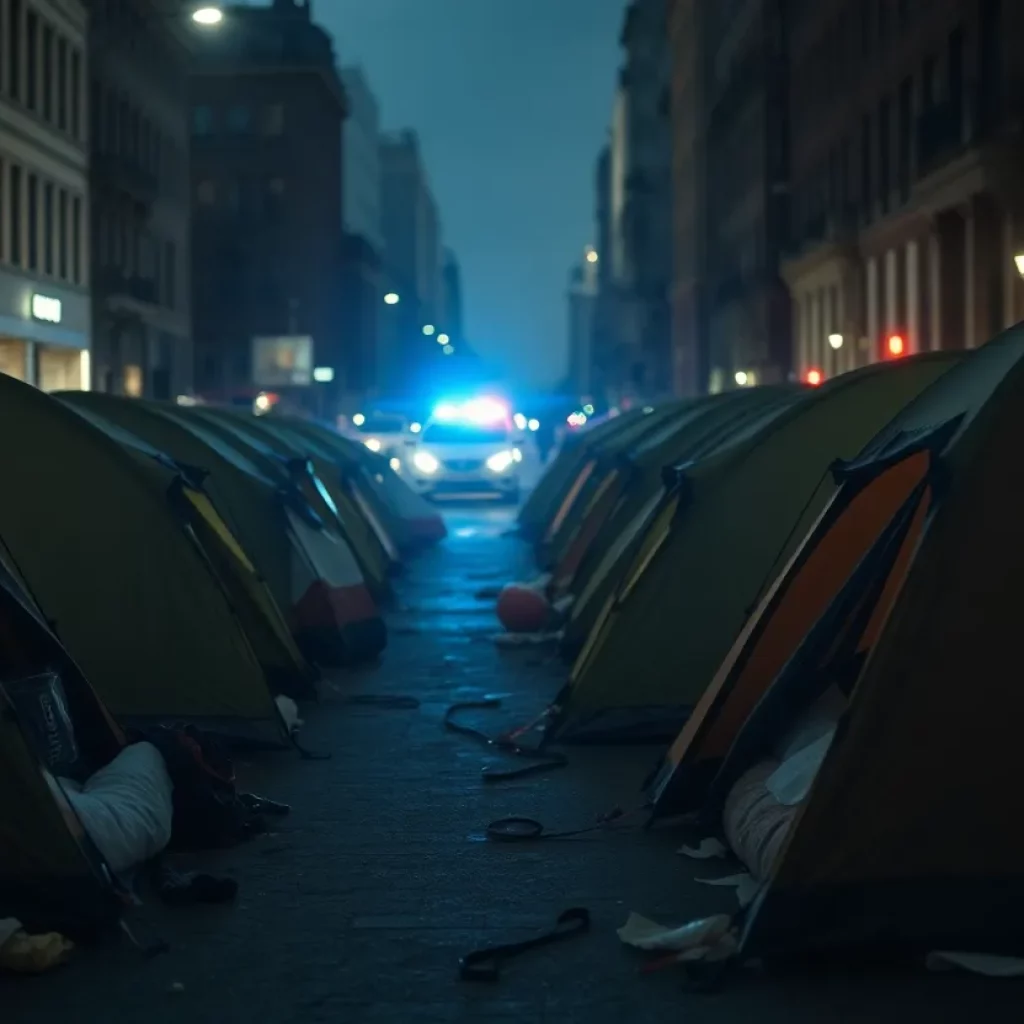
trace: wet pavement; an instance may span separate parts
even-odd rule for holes
[[[674,853],[679,837],[630,829],[520,845],[486,843],[480,836],[487,822],[506,815],[530,815],[554,830],[584,826],[615,806],[636,806],[640,785],[658,751],[571,749],[567,768],[515,781],[485,784],[480,769],[497,761],[479,743],[443,730],[442,717],[450,703],[498,693],[503,706],[461,718],[493,734],[529,720],[556,694],[566,670],[541,649],[499,650],[494,644],[493,602],[476,598],[479,590],[533,574],[526,550],[510,535],[511,511],[451,509],[449,541],[414,563],[402,584],[399,609],[391,616],[391,644],[380,666],[332,680],[318,706],[308,709],[303,737],[309,748],[333,753],[329,761],[303,761],[289,754],[269,755],[239,768],[245,785],[293,806],[277,833],[202,861],[204,865],[239,879],[240,899],[230,908],[149,909],[148,921],[171,944],[170,952],[147,961],[126,943],[80,953],[69,967],[39,978],[0,983],[0,1016],[5,1022],[139,1024],[492,1021],[543,1022],[815,1022],[964,1021],[984,1004],[987,1020],[1020,1020],[1016,984],[900,972],[868,976],[744,973],[713,995],[686,992],[676,971],[638,974],[641,959],[614,934],[631,909],[668,924],[732,907],[723,890],[693,884],[694,869]],[[514,960],[495,984],[468,984],[456,978],[459,956],[483,944],[521,939],[548,928],[561,910],[586,906],[594,919],[591,933]],[[419,708],[355,706],[346,697],[363,694],[415,696]]]

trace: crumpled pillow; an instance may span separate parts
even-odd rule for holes
[[[84,785],[68,779],[50,780],[52,785],[58,784],[88,835],[114,871],[120,873],[146,861],[163,851],[171,840],[173,817],[173,785],[162,756],[155,746],[148,742],[140,742],[127,747],[112,761],[89,778]]]

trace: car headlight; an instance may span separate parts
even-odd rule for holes
[[[512,448],[512,457],[515,462],[521,462],[523,458],[522,451],[518,448]]]
[[[414,456],[413,461],[417,469],[425,474],[430,475],[436,472],[440,465],[438,460],[431,454],[425,451],[419,451]]]
[[[369,438],[364,442],[366,447],[371,451],[376,452],[380,452],[382,446],[380,440],[373,438]]]
[[[396,457],[392,457],[389,462],[390,468],[396,473],[401,473],[401,460]]]
[[[486,462],[487,467],[492,471],[498,473],[505,472],[512,465],[515,460],[513,452],[507,450],[496,453],[488,458]]]

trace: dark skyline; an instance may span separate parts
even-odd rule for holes
[[[479,354],[504,366],[513,382],[548,387],[565,375],[567,355],[565,290],[570,266],[593,237],[593,166],[610,121],[624,0],[362,0],[321,0],[313,3],[314,18],[334,35],[340,65],[362,65],[379,100],[384,130],[412,127],[419,133],[430,178],[442,215],[445,242],[456,251],[463,273],[466,330]]]

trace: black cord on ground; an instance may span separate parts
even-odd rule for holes
[[[484,745],[501,753],[520,758],[536,760],[536,763],[513,769],[500,769],[490,766],[483,768],[480,774],[484,782],[506,781],[557,768],[567,767],[568,761],[563,754],[522,747],[510,735],[492,737],[478,729],[456,722],[453,717],[461,711],[499,708],[502,704],[501,698],[486,697],[478,700],[458,702],[449,706],[444,715],[443,722],[445,730],[474,739]]]

